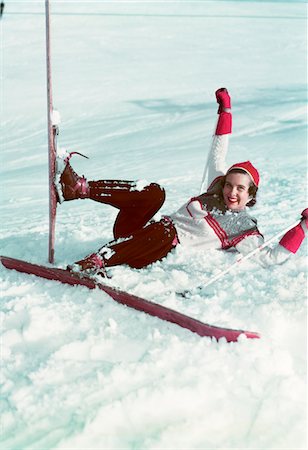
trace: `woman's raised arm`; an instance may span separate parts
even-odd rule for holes
[[[220,88],[215,93],[217,101],[219,105],[218,112],[218,120],[216,126],[215,133],[213,136],[209,153],[205,168],[201,186],[200,193],[205,192],[214,179],[225,174],[226,168],[226,157],[228,149],[229,135],[232,131],[232,124],[231,101],[229,94],[226,88]]]

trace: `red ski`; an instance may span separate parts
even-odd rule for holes
[[[206,336],[218,339],[225,338],[228,342],[237,341],[240,335],[243,334],[248,338],[260,338],[259,334],[255,332],[225,328],[210,325],[202,322],[171,309],[118,289],[109,286],[103,283],[99,283],[90,278],[81,278],[74,274],[66,270],[38,265],[8,257],[1,256],[0,259],[2,264],[8,269],[13,269],[19,272],[30,274],[47,279],[59,281],[64,284],[85,286],[89,289],[93,289],[97,288],[105,292],[117,302],[161,319],[178,325],[202,336]]]

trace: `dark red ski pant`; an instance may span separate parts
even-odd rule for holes
[[[139,190],[136,182],[129,181],[109,180],[89,181],[89,197],[93,200],[113,206],[119,210],[113,229],[113,232],[115,240],[105,245],[99,250],[99,254],[104,257],[106,267],[123,264],[127,264],[134,268],[141,268],[146,266],[165,257],[176,244],[177,237],[175,228],[170,220],[166,219],[146,225],[161,207],[165,199],[165,191],[158,184],[152,183]]]

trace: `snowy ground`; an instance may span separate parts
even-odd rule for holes
[[[236,256],[215,251],[205,255],[179,248],[165,260],[139,272],[125,267],[113,269],[113,283],[127,290],[183,312],[208,323],[260,331],[262,340],[242,340],[234,344],[212,341],[114,303],[107,295],[19,274],[1,268],[1,347],[1,449],[306,449],[306,284],[307,280],[306,249],[303,245],[297,255],[283,266],[263,270],[251,261],[201,294],[185,299],[176,297],[173,292],[203,282],[220,268],[229,266]],[[52,2],[52,58],[54,102],[62,117],[60,145],[88,154],[90,160],[75,158],[72,165],[90,179],[105,178],[144,179],[159,182],[167,189],[167,199],[161,213],[172,213],[186,200],[197,193],[216,117],[215,88],[227,85],[233,97],[234,128],[228,162],[250,159],[260,168],[262,185],[254,213],[267,239],[294,221],[306,204],[307,139],[306,134],[306,4],[299,2],[200,1],[156,2]],[[1,25],[1,254],[46,264],[47,258],[48,214],[44,17],[44,2],[7,1]],[[110,239],[115,212],[109,207],[85,200],[59,206],[57,220],[56,263],[63,267],[94,250]]]

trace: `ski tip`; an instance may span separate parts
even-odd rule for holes
[[[251,339],[259,339],[261,338],[261,334],[257,332],[254,332],[246,331],[242,333],[248,338]]]
[[[0,262],[2,266],[9,269],[11,268],[10,264],[12,260],[12,258],[1,255],[0,256]]]

